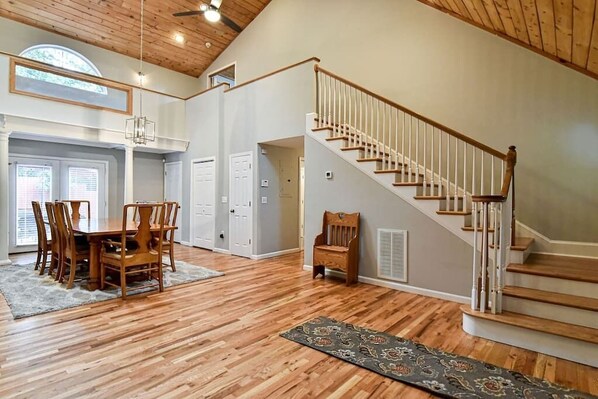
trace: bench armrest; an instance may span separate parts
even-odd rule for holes
[[[324,245],[326,244],[325,239],[324,233],[320,233],[315,239],[314,242],[314,246],[320,245]]]

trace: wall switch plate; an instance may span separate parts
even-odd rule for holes
[[[333,177],[333,172],[331,171],[326,171],[325,174],[326,179],[332,179]]]
[[[261,187],[268,187],[269,185],[269,180],[261,180]]]
[[[225,204],[226,202],[227,204],[228,200],[227,196],[222,196],[221,199],[221,203]]]
[[[267,204],[268,202],[268,198],[266,197],[261,197],[261,203],[263,204]]]

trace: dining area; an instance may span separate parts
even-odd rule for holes
[[[90,201],[68,199],[42,203],[33,200],[31,204],[37,232],[37,254],[33,269],[41,275],[51,278],[66,290],[71,290],[76,285],[89,291],[101,291],[120,290],[120,297],[125,300],[129,292],[147,291],[156,289],[161,293],[164,289],[164,267],[176,273],[174,232],[177,228],[177,217],[180,207],[177,202],[138,202],[124,205],[121,218],[93,218]],[[163,264],[163,257],[168,260]]]

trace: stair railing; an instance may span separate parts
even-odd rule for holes
[[[514,174],[516,155],[514,146],[505,154],[432,120],[320,67],[315,64],[317,128],[330,128],[332,138],[344,140],[347,146],[361,151],[362,157],[376,160],[381,170],[396,172],[397,185],[418,186],[418,197],[439,199],[443,213],[462,215],[466,217],[466,228],[473,230],[474,238],[474,273],[472,295],[472,308],[485,311],[489,303],[493,312],[500,312],[500,297],[504,283],[504,264],[507,260],[509,248],[514,239]]]

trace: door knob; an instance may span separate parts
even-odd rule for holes
[[[236,210],[232,209],[231,208],[230,213],[235,213],[235,211]]]

